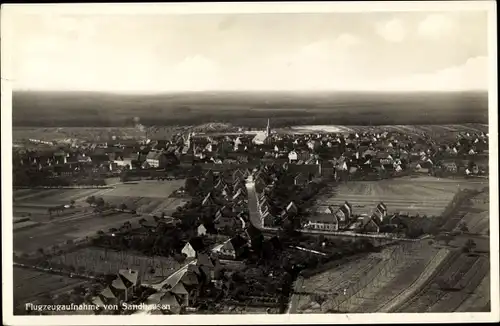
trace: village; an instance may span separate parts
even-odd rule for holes
[[[389,246],[426,241],[429,237],[449,243],[453,237],[482,237],[485,231],[466,221],[465,213],[450,223],[462,203],[472,201],[488,192],[488,133],[468,128],[447,137],[432,137],[431,133],[368,129],[344,133],[296,133],[273,131],[268,119],[266,130],[255,133],[195,133],[191,131],[175,135],[169,140],[111,138],[103,143],[74,140],[57,141],[28,139],[17,142],[14,148],[14,263],[21,276],[30,272],[59,276],[69,284],[64,291],[41,290],[36,302],[65,304],[69,302],[91,304],[99,308],[88,313],[114,314],[259,313],[284,313],[294,309],[294,296],[298,296],[297,281],[316,268],[362,255],[372,255]],[[61,237],[51,233],[63,234],[65,222],[73,228],[87,220],[92,220],[92,229],[82,225],[82,231],[68,233]],[[469,240],[461,246],[471,252],[481,246],[479,239]],[[14,301],[17,308],[25,306],[28,296]],[[33,245],[20,244],[25,236],[32,238]],[[126,303],[136,308],[105,309],[112,306],[126,307]]]

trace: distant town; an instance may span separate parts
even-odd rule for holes
[[[42,132],[38,138],[15,139],[13,148],[14,218],[14,305],[16,314],[62,314],[68,311],[38,311],[36,305],[73,305],[71,314],[155,314],[369,312],[462,311],[485,310],[490,300],[468,299],[489,273],[489,188],[489,136],[486,125],[414,126],[361,126],[330,131],[314,130],[274,130],[270,118],[262,130],[245,130],[197,132],[188,128],[166,140],[149,134],[127,138],[110,134],[98,141],[83,139],[47,139]],[[77,309],[82,304],[96,309]]]

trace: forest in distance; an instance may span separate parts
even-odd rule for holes
[[[274,127],[321,124],[343,125],[438,124],[488,123],[488,99],[487,92],[370,93],[336,92],[209,92],[158,94],[120,94],[89,92],[41,92],[15,91],[13,95],[13,126],[22,127],[38,126],[49,127],[78,127],[83,126],[106,127],[119,127],[134,126],[134,117],[138,117],[143,125],[192,125],[210,122],[220,122],[249,127],[262,127],[270,117]]]

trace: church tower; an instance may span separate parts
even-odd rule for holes
[[[268,119],[266,130],[266,136],[269,137],[271,133],[270,124],[270,119]]]

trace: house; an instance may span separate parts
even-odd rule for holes
[[[195,237],[188,241],[184,246],[181,251],[181,253],[186,255],[188,259],[189,258],[196,258],[198,254],[204,251],[205,247],[201,238],[197,237]]]
[[[264,240],[264,237],[261,231],[252,225],[250,225],[246,228],[245,233],[245,235],[251,248],[256,249],[262,248],[261,247]]]
[[[387,206],[382,202],[381,202],[376,206],[374,214],[372,215],[375,217],[381,222],[386,218],[388,212],[387,211]]]
[[[199,291],[201,283],[197,276],[195,271],[186,267],[178,272],[173,274],[168,278],[164,288],[174,295],[179,299],[181,306],[189,306],[195,303],[196,298]]]
[[[233,176],[233,181],[239,180],[243,180],[245,179],[245,175],[243,171],[239,169],[236,169],[233,173],[232,178]]]
[[[375,233],[379,233],[380,231],[380,223],[377,217],[373,216],[369,218],[368,217],[367,221],[363,223],[362,230],[366,232]]]
[[[298,213],[298,209],[294,202],[292,201],[287,205],[285,211],[286,209],[287,214],[292,215],[294,215]]]
[[[270,210],[266,210],[262,215],[262,219],[264,227],[273,227],[275,223],[276,218],[268,211]]]
[[[302,173],[300,173],[296,175],[294,179],[294,184],[298,186],[302,186],[306,185],[309,181],[309,178],[305,175]]]
[[[149,305],[154,307],[150,314],[156,315],[159,314],[165,314],[169,315],[174,314],[178,314],[182,311],[182,307],[177,296],[171,292],[164,289],[160,290],[160,291],[153,294],[146,299],[145,304]]]
[[[120,292],[110,286],[107,286],[95,297],[92,299],[92,303],[101,308],[105,308],[106,305],[111,304],[117,304],[119,303],[118,292]]]
[[[233,202],[236,202],[242,200],[246,198],[246,196],[242,190],[241,187],[240,190],[239,188],[233,196],[232,199]]]
[[[139,275],[138,271],[130,269],[121,269],[118,273],[118,277],[112,281],[111,288],[114,289],[113,293],[117,294],[117,298],[123,301],[127,301],[133,296],[135,292],[141,284]]]
[[[215,203],[211,192],[209,192],[205,197],[203,201],[202,202],[202,206],[207,207],[214,205]]]
[[[309,229],[325,231],[339,231],[339,222],[338,217],[334,214],[320,214],[322,213],[311,216],[308,221],[304,226],[304,228]]]
[[[198,236],[202,236],[207,234],[207,228],[202,224],[200,224],[197,229],[197,234]]]
[[[337,211],[334,214],[339,222],[341,227],[346,225],[349,224],[352,218],[352,205],[346,201],[343,205],[341,205]]]
[[[237,235],[224,243],[220,249],[220,254],[225,257],[232,259],[236,259],[240,257],[244,252],[245,248],[247,244],[247,241],[241,237],[242,236]]]
[[[288,157],[289,163],[295,163],[298,159],[298,155],[296,151],[294,150],[293,150],[289,152]]]
[[[445,162],[447,163],[442,163],[442,166],[445,171],[451,173],[457,173],[458,171],[458,167],[456,163],[454,162]]]

